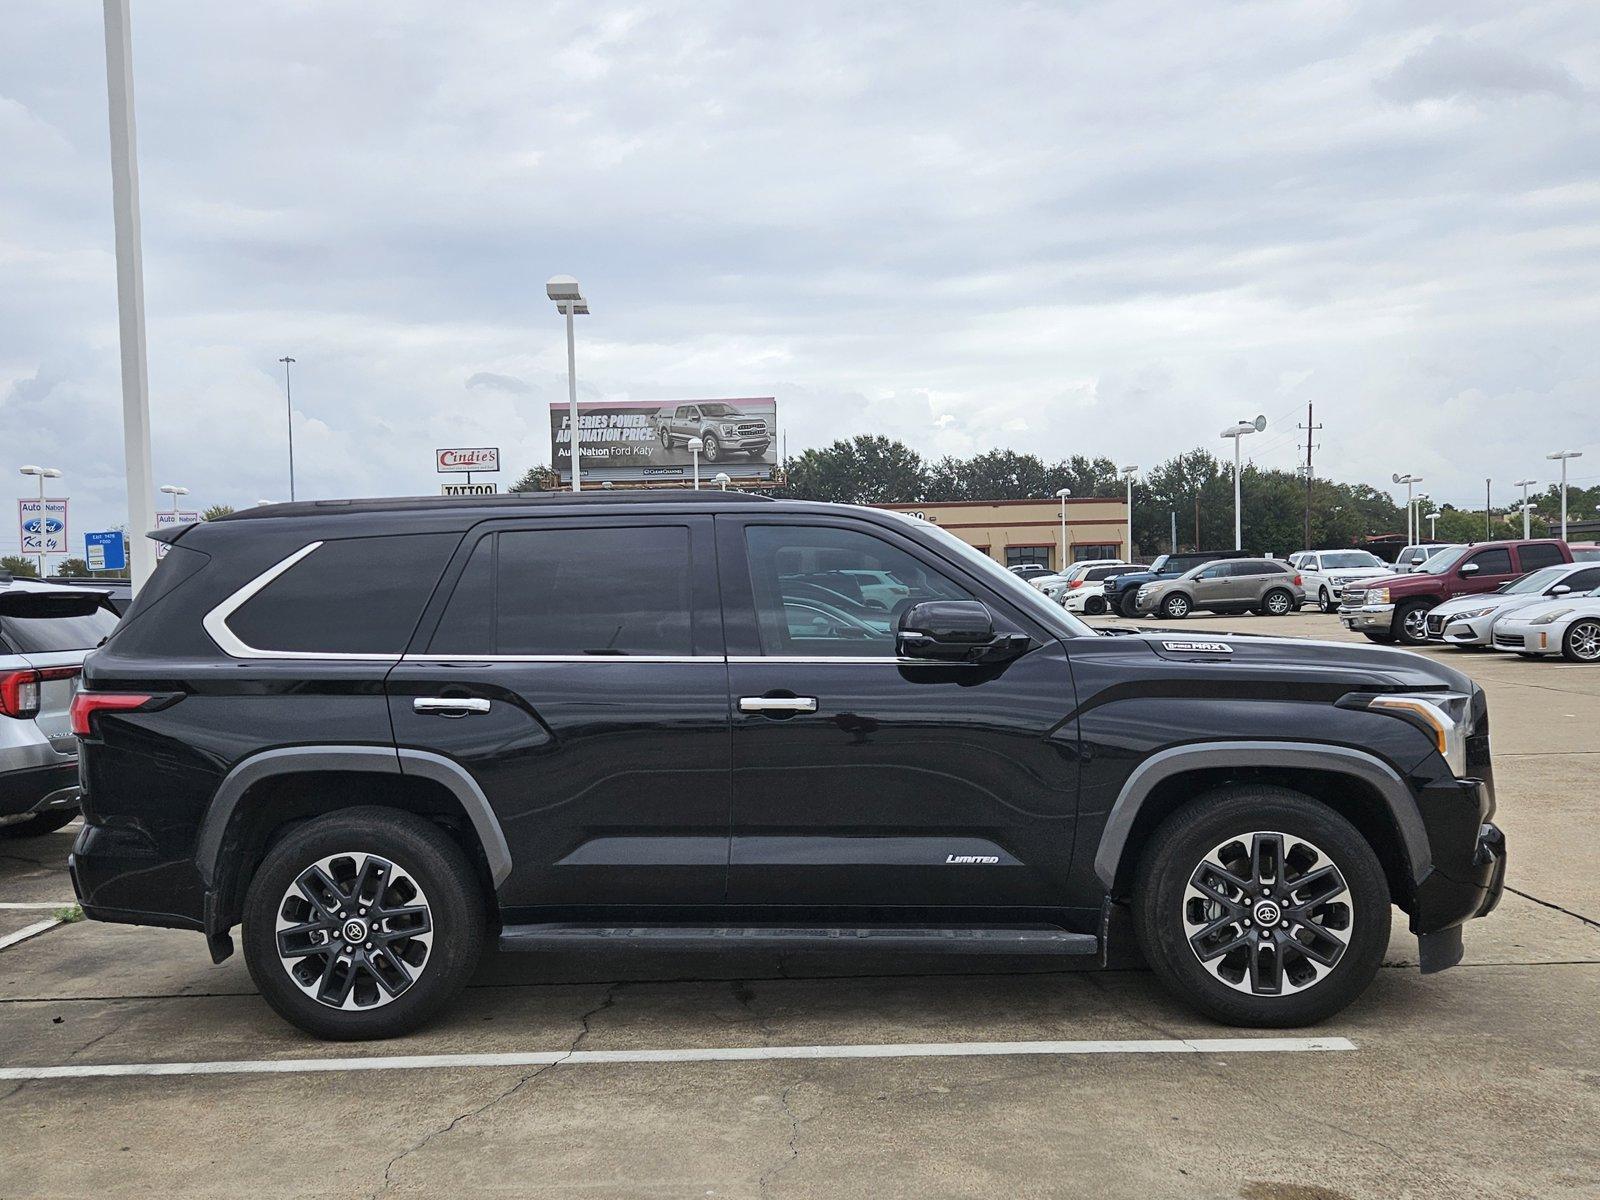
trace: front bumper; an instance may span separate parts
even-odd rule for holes
[[[1472,858],[1464,871],[1458,871],[1454,878],[1435,869],[1423,886],[1433,885],[1430,889],[1430,903],[1464,909],[1465,915],[1448,926],[1418,933],[1420,971],[1425,974],[1442,971],[1459,963],[1463,955],[1462,926],[1466,920],[1486,916],[1498,906],[1504,892],[1507,861],[1504,834],[1491,822],[1485,822],[1479,829]]]
[[[1494,649],[1534,655],[1560,655],[1562,646],[1562,627],[1554,625],[1536,626],[1527,624],[1503,622],[1494,628],[1491,644]]]
[[[1353,631],[1389,631],[1392,627],[1395,607],[1392,603],[1379,605],[1365,605],[1353,609],[1341,607],[1338,614],[1341,622],[1345,627]]]
[[[1469,646],[1489,646],[1491,630],[1495,620],[1495,614],[1491,613],[1471,619],[1453,617],[1447,614],[1441,616],[1435,611],[1427,615],[1428,640],[1448,645]]]

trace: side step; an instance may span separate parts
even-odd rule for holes
[[[535,952],[610,949],[705,951],[726,950],[824,950],[865,949],[959,955],[996,954],[1091,956],[1099,954],[1099,939],[1093,934],[1072,932],[1053,926],[934,928],[909,926],[823,927],[608,926],[550,923],[505,926],[499,937],[499,950],[509,952]]]

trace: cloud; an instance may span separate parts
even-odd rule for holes
[[[468,378],[465,385],[469,390],[480,388],[496,389],[520,395],[530,394],[533,390],[527,382],[514,376],[481,371],[475,373]]]
[[[1544,62],[1505,47],[1476,44],[1455,35],[1439,35],[1408,56],[1376,86],[1381,94],[1406,104],[1429,100],[1475,99],[1544,94],[1567,100],[1578,100],[1585,94],[1582,86],[1567,68],[1556,62]]]

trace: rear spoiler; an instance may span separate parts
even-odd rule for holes
[[[147,532],[146,537],[151,540],[168,544],[175,544],[195,523],[192,522],[158,529]]]

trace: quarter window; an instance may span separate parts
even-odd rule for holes
[[[911,604],[924,599],[971,599],[970,593],[899,548],[873,536],[841,528],[782,525],[751,525],[745,531],[747,554],[763,653],[773,656],[895,656],[895,629],[900,614]],[[884,591],[862,592],[859,581],[863,575],[883,576],[906,591],[891,607],[883,602]]]

